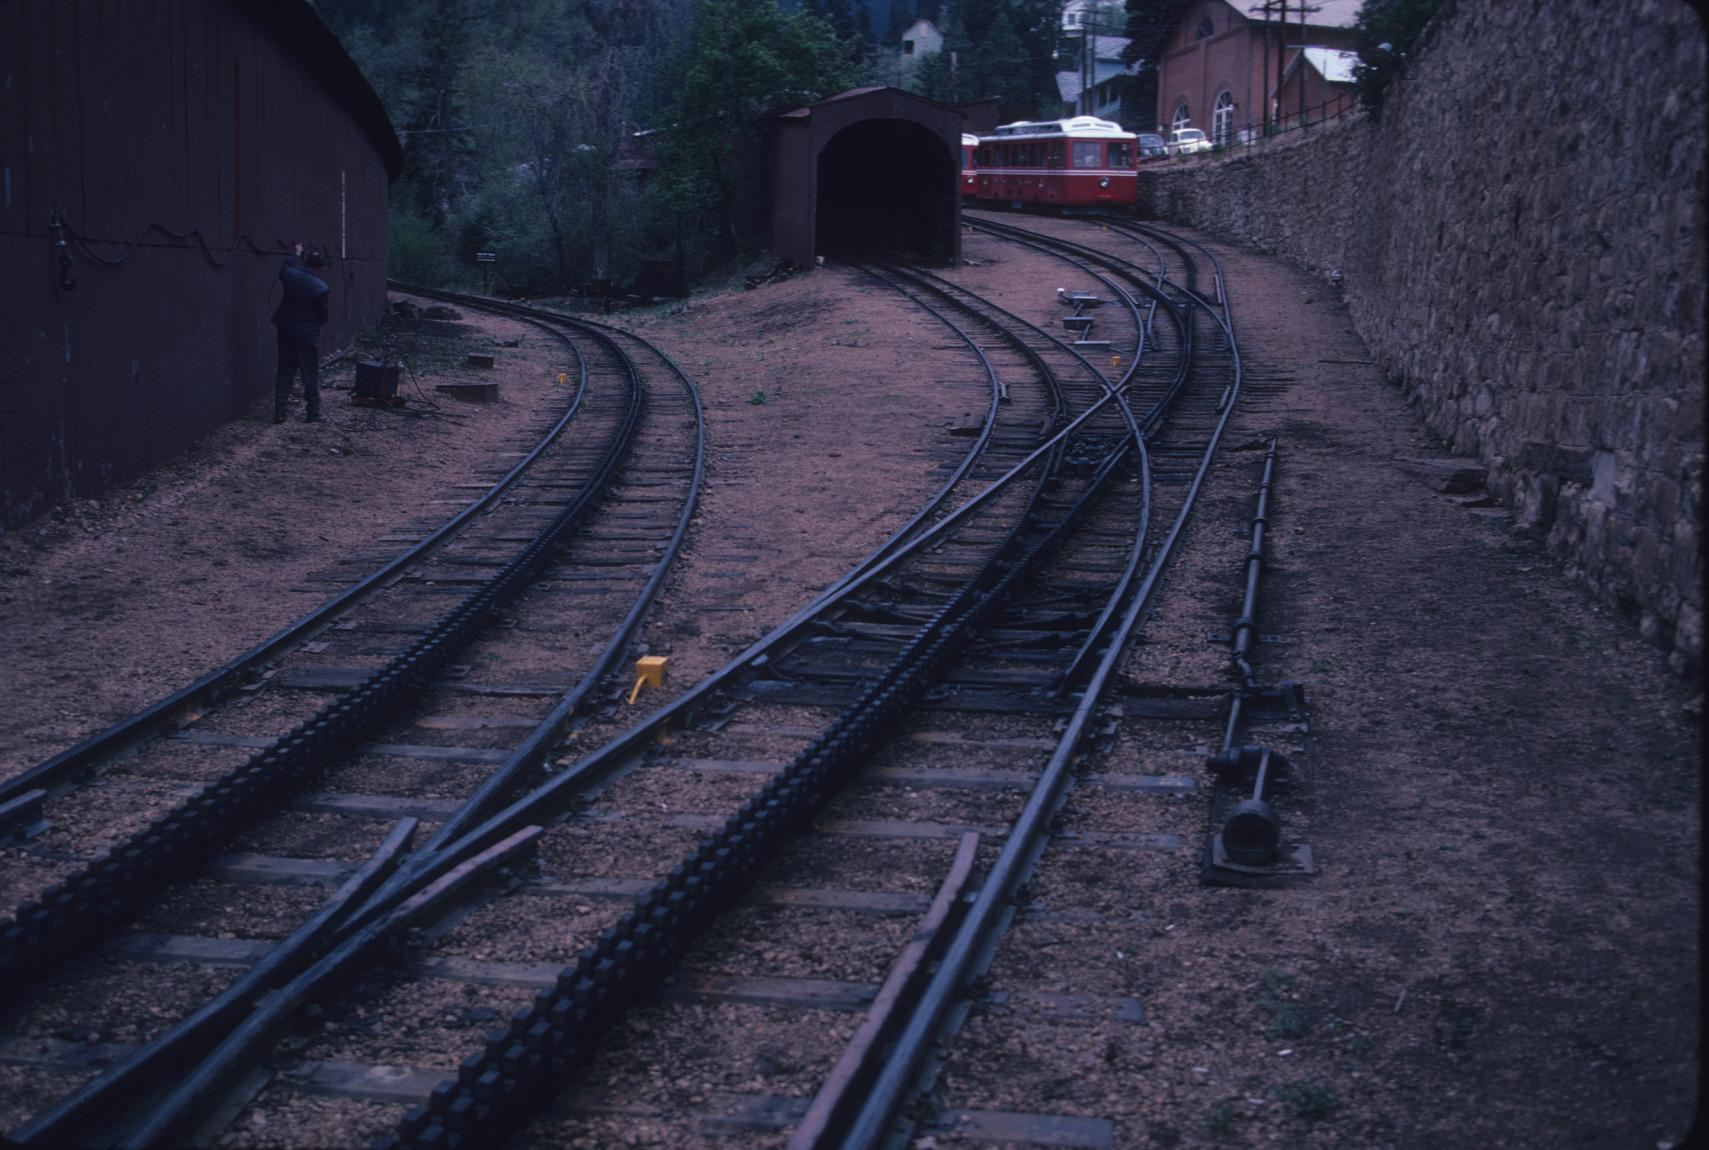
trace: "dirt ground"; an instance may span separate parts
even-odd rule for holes
[[[1681,1142],[1698,1098],[1701,683],[1676,678],[1630,622],[1599,607],[1502,513],[1436,493],[1405,461],[1442,455],[1395,387],[1383,380],[1323,286],[1273,260],[1219,247],[1249,367],[1295,377],[1279,403],[1233,433],[1280,437],[1263,629],[1283,641],[1262,651],[1261,675],[1303,681],[1314,708],[1301,792],[1291,800],[1290,829],[1311,843],[1320,873],[1287,889],[1227,892],[1179,880],[1146,913],[1162,920],[1137,975],[1149,1050],[1140,1064],[1078,1066],[1082,1093],[1132,1146],[1657,1147]],[[265,404],[147,479],[0,537],[0,776],[16,773],[253,644],[314,604],[305,574],[370,550],[380,534],[449,513],[453,492],[554,400],[550,341],[504,321],[480,321],[491,344],[537,361],[538,382],[490,408],[420,407],[421,414],[359,413],[333,395],[329,425],[270,425]],[[714,491],[689,556],[717,553],[771,591],[747,596],[705,633],[667,606],[686,670],[751,637],[885,535],[885,516],[917,504],[936,486],[941,427],[983,406],[973,381],[899,372],[910,352],[943,339],[926,327],[898,329],[893,306],[836,294],[834,271],[621,317],[677,357],[706,393],[714,453]],[[739,499],[776,501],[779,540],[721,538],[718,504]],[[889,413],[925,409],[933,429],[882,440],[884,421],[849,425],[874,381]],[[1046,316],[1061,273],[1016,257],[1008,262]],[[846,458],[871,457],[871,484],[851,491]],[[428,389],[461,368],[425,359],[416,367]]]

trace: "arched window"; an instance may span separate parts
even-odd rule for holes
[[[1195,34],[1195,39],[1200,40],[1211,37],[1215,32],[1214,22],[1211,17],[1207,15],[1201,20],[1196,29]]]
[[[1171,121],[1171,130],[1177,130],[1189,126],[1191,121],[1187,103],[1183,99],[1175,108]]]
[[[1231,93],[1225,89],[1216,98],[1212,115],[1212,128],[1211,133],[1214,144],[1220,147],[1229,143],[1235,111],[1235,105]]]

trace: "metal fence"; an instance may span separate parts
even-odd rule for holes
[[[1266,124],[1249,118],[1241,127],[1225,129],[1222,135],[1209,133],[1213,146],[1210,153],[1221,152],[1234,148],[1258,145],[1356,114],[1362,109],[1357,96],[1351,92],[1343,92],[1328,100],[1301,108],[1280,109],[1278,116]],[[1194,155],[1210,154],[1199,152]]]

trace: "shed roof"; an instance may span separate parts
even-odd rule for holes
[[[814,108],[832,104],[879,97],[887,101],[896,99],[917,103],[927,108],[951,112],[958,116],[966,116],[961,109],[893,86],[883,85],[872,85],[845,90],[813,104],[774,114],[771,119],[810,118]]]
[[[1304,50],[1305,59],[1330,83],[1351,83],[1355,81],[1354,69],[1360,58],[1356,52],[1308,46]]]
[[[336,35],[323,23],[310,0],[233,0],[274,32],[280,40],[314,66],[310,69],[350,110],[373,143],[393,181],[401,174],[403,150],[386,110],[371,85],[344,48]]]

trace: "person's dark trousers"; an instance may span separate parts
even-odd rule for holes
[[[303,380],[307,419],[314,420],[320,418],[320,395],[318,381],[318,348],[316,344],[300,337],[289,335],[281,331],[278,335],[278,365],[275,382],[274,420],[281,420],[285,417],[292,381],[300,368]]]

